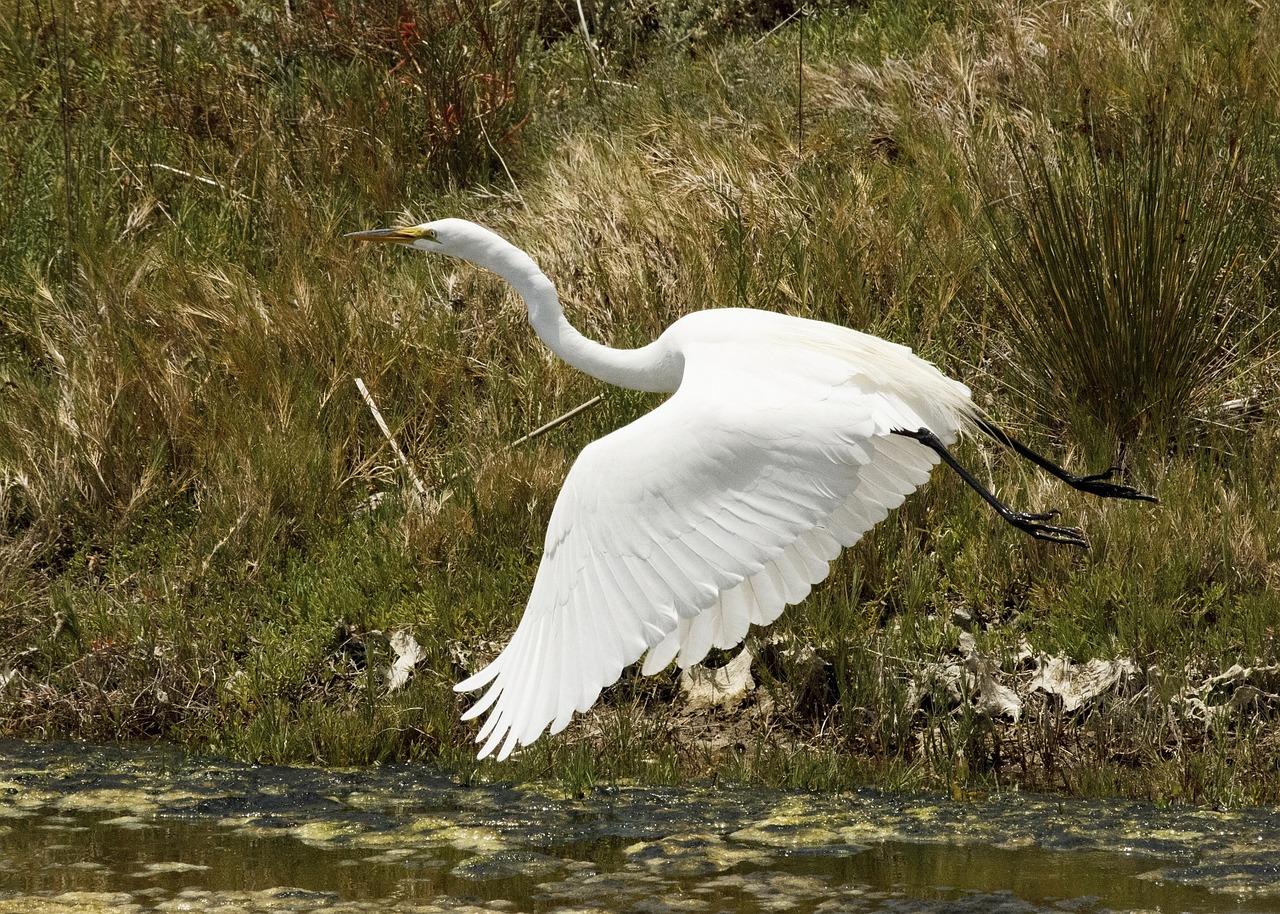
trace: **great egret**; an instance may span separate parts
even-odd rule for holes
[[[674,322],[654,343],[632,350],[613,349],[586,338],[566,321],[554,286],[528,255],[486,228],[455,218],[413,226],[351,233],[359,241],[395,243],[456,257],[495,272],[523,297],[533,330],[552,351],[578,369],[616,386],[674,394],[652,412],[588,445],[573,464],[555,504],[528,606],[509,644],[493,662],[455,687],[459,692],[489,687],[463,719],[489,714],[477,736],[480,758],[529,745],[549,727],[557,733],[647,651],[642,673],[654,674],[676,658],[682,669],[702,660],[712,647],[730,648],[742,641],[751,625],[767,625],[827,576],[830,562],[926,481],[939,458],[950,465],[1007,521],[1038,539],[1084,547],[1081,530],[1048,523],[1057,513],[1022,513],[1005,506],[957,463],[947,448],[967,426],[982,430],[1077,489],[1108,497],[1153,499],[1130,487],[1107,482],[1116,470],[1076,477],[1018,443],[981,416],[966,387],[899,344],[829,323],[745,308],[697,311]]]

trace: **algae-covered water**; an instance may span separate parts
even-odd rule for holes
[[[344,770],[253,767],[159,750],[0,741],[0,912],[186,911],[201,912],[525,911],[680,912],[976,912],[1099,911],[1280,912],[1280,811],[1163,810],[1139,803],[1065,800],[1017,794],[960,803],[940,798],[902,798],[871,791],[824,795],[725,786],[685,788],[622,786],[596,790],[589,798],[563,798],[536,786],[463,786],[451,778],[413,766]]]

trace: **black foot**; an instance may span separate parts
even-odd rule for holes
[[[1030,513],[1010,511],[1006,513],[1000,512],[1002,517],[1016,528],[1037,539],[1053,543],[1088,548],[1088,542],[1080,528],[1050,525],[1042,522],[1058,515],[1056,510],[1043,513]]]
[[[1114,465],[1104,472],[1082,476],[1072,474],[1015,439],[1003,430],[987,420],[980,418],[975,421],[981,430],[997,441],[1006,446],[1051,474],[1076,489],[1096,496],[1148,501],[1158,504],[1158,499],[1131,486],[1107,482],[1121,470]]]
[[[938,437],[926,427],[917,430],[893,429],[892,433],[916,440],[933,450],[949,466],[1006,521],[1018,529],[1039,540],[1084,548],[1088,548],[1088,542],[1079,528],[1059,526],[1045,523],[1060,515],[1056,510],[1036,513],[1015,511],[1008,507],[959,464]]]
[[[1158,499],[1131,486],[1108,482],[1121,469],[1114,465],[1104,472],[1085,476],[1064,475],[1063,480],[1077,490],[1102,497],[1130,499],[1158,503]]]

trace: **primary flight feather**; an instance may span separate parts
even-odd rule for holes
[[[582,371],[615,385],[673,395],[654,411],[588,445],[571,468],[552,512],[543,553],[525,613],[509,644],[491,664],[456,686],[459,691],[487,688],[463,719],[488,715],[478,732],[479,755],[503,758],[548,730],[558,732],[643,655],[643,673],[654,674],[675,659],[683,669],[702,660],[711,648],[731,648],[742,641],[751,625],[767,625],[826,577],[830,562],[926,481],[935,463],[944,459],[1012,524],[1041,539],[1084,546],[1079,530],[1047,524],[1053,515],[1011,512],[955,463],[947,448],[964,429],[980,428],[1077,488],[1105,496],[1150,499],[1133,488],[1107,482],[1112,472],[1075,477],[1014,441],[979,415],[967,387],[895,343],[832,324],[758,310],[720,309],[695,312],[676,321],[652,344],[633,350],[612,349],[586,338],[566,321],[554,287],[529,256],[489,230],[462,219],[446,219],[417,226],[352,233],[357,240],[396,243],[460,258],[501,275],[524,298],[533,330],[552,351]]]

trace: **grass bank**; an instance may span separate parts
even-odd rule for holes
[[[262,761],[344,764],[415,758],[479,779],[550,778],[578,790],[609,779],[716,778],[819,787],[867,783],[963,792],[1013,785],[1184,802],[1248,803],[1280,798],[1280,432],[1275,361],[1280,13],[1248,4],[1183,4],[831,3],[809,8],[668,2],[596,11],[548,3],[229,5],[182,12],[161,4],[0,6],[3,144],[0,285],[0,725],[8,734],[164,739]],[[513,295],[494,276],[398,251],[352,251],[342,232],[449,214],[483,221],[535,254],[584,332],[618,346],[644,343],[690,309],[744,304],[832,320],[907,343],[970,384],[996,419],[1074,467],[1119,463],[1162,504],[1101,503],[1063,492],[995,451],[966,444],[961,455],[1016,504],[1056,507],[1090,534],[1088,553],[1034,543],[1001,523],[953,477],[942,473],[836,563],[830,580],[753,643],[755,689],[735,711],[689,709],[676,674],[624,678],[589,716],[504,765],[477,764],[451,683],[499,649],[521,613],[559,482],[580,447],[654,405],[653,397],[610,390],[602,404],[526,445],[512,442],[603,390],[543,352]],[[423,510],[353,382],[362,378],[439,506]],[[398,630],[411,632],[424,654],[406,688],[389,693],[381,676]]]

